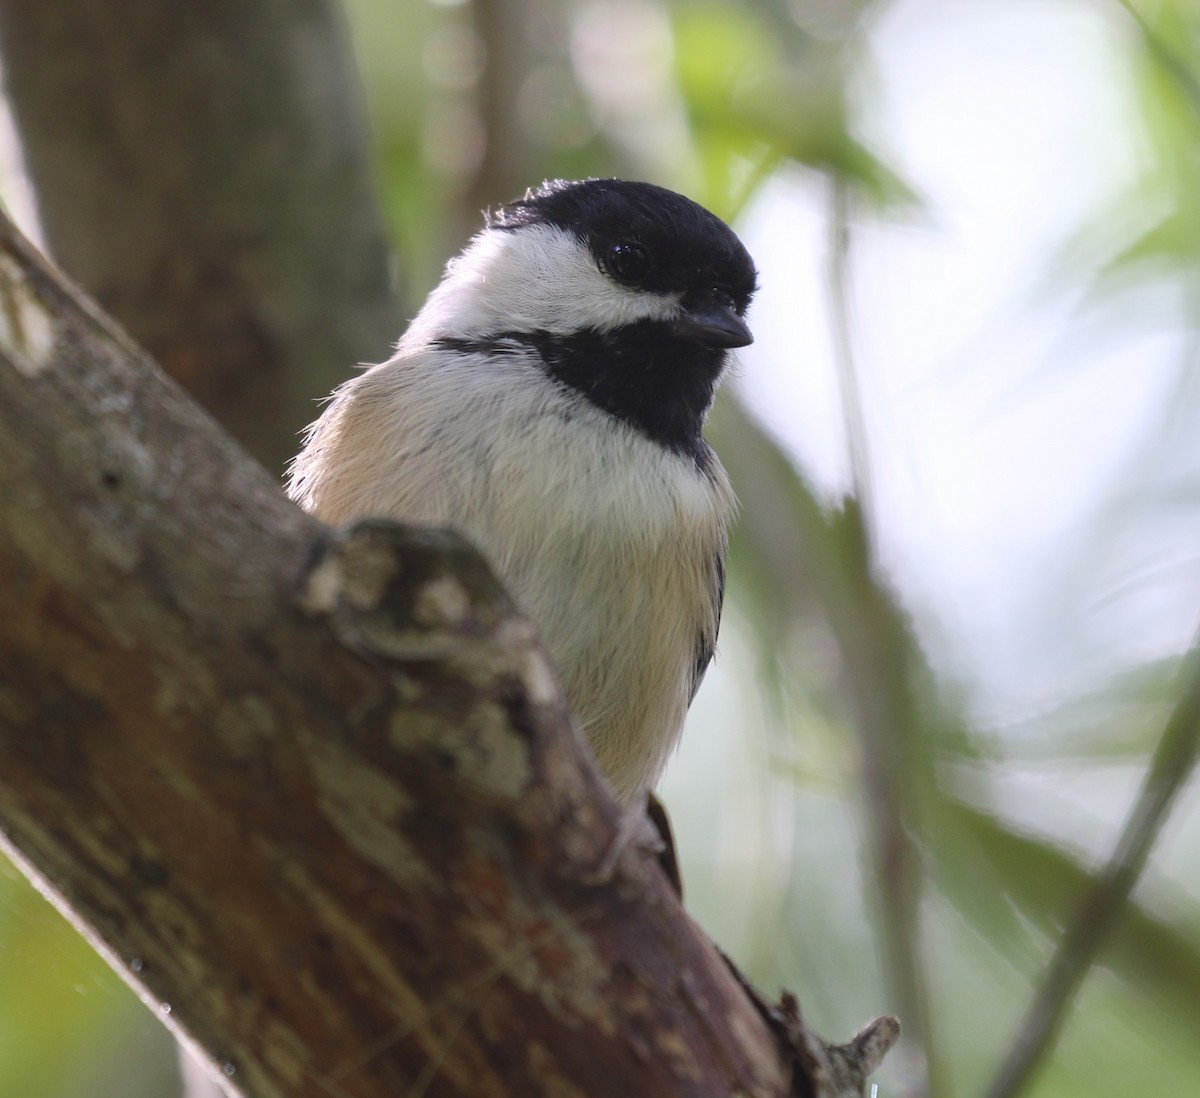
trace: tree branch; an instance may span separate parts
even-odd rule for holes
[[[861,1081],[895,1039],[893,1020],[879,1020],[850,1045],[832,1049],[751,997],[683,910],[652,862],[626,850],[608,883],[593,880],[617,832],[618,813],[570,721],[537,639],[470,547],[450,535],[375,522],[331,532],[288,503],[274,483],[161,375],[122,333],[39,259],[7,222],[0,222],[0,564],[0,820],[6,846],[176,1032],[194,1042],[242,1094],[256,1098],[373,1098],[385,1095],[803,1095],[832,1098],[861,1093]]]

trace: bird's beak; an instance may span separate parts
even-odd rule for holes
[[[745,322],[728,303],[706,302],[695,307],[682,309],[673,324],[673,331],[680,337],[708,348],[719,349],[728,349],[746,346],[753,342],[753,336]]]

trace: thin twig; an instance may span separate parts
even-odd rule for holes
[[[1194,767],[1200,747],[1200,641],[1187,654],[1183,667],[1183,692],[1160,739],[1134,807],[1105,868],[1094,883],[1059,942],[1005,1060],[987,1092],[987,1098],[1013,1098],[1024,1088],[1053,1046],[1075,995],[1094,961],[1117,916],[1133,892],[1172,805]]]
[[[828,289],[830,304],[833,350],[837,371],[853,492],[864,517],[863,526],[869,534],[875,528],[875,515],[867,431],[864,407],[852,342],[849,301],[850,265],[850,193],[845,180],[835,172],[829,179]]]
[[[863,781],[881,911],[882,946],[907,1036],[920,1052],[920,1075],[914,1091],[923,1095],[938,1094],[937,1071],[920,915],[922,884],[919,852],[912,834],[911,771],[907,758],[913,712],[906,661],[895,659],[896,636],[871,587],[874,570],[873,532],[875,524],[868,438],[860,383],[853,351],[850,311],[850,197],[846,182],[835,174],[830,180],[829,234],[827,275],[834,349],[839,375],[853,486],[866,559],[850,613],[854,619],[838,631],[847,656],[848,685],[861,747]]]

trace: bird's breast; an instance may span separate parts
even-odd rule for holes
[[[483,549],[524,610],[535,620],[600,764],[622,799],[630,801],[653,785],[677,741],[689,703],[698,640],[715,641],[720,600],[716,593],[718,560],[723,556],[732,498],[720,465],[702,474],[691,461],[660,449],[625,427],[586,421],[604,414],[585,406],[566,446],[560,432],[527,424],[525,446],[504,449],[492,466],[488,507],[466,531]]]

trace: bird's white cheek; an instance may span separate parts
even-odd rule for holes
[[[563,318],[560,329],[566,333],[585,329],[610,330],[647,320],[665,321],[674,318],[679,309],[676,298],[635,291],[619,285],[605,276],[593,264],[584,269],[572,268],[565,278],[558,279],[550,316]]]
[[[491,230],[479,234],[458,258],[448,266],[446,274],[405,336],[402,344],[412,347],[441,335],[492,335],[515,330],[542,331],[568,335],[588,328],[603,331],[646,320],[671,320],[679,311],[675,297],[635,291],[605,276],[586,247],[571,233],[544,224],[508,232]]]

